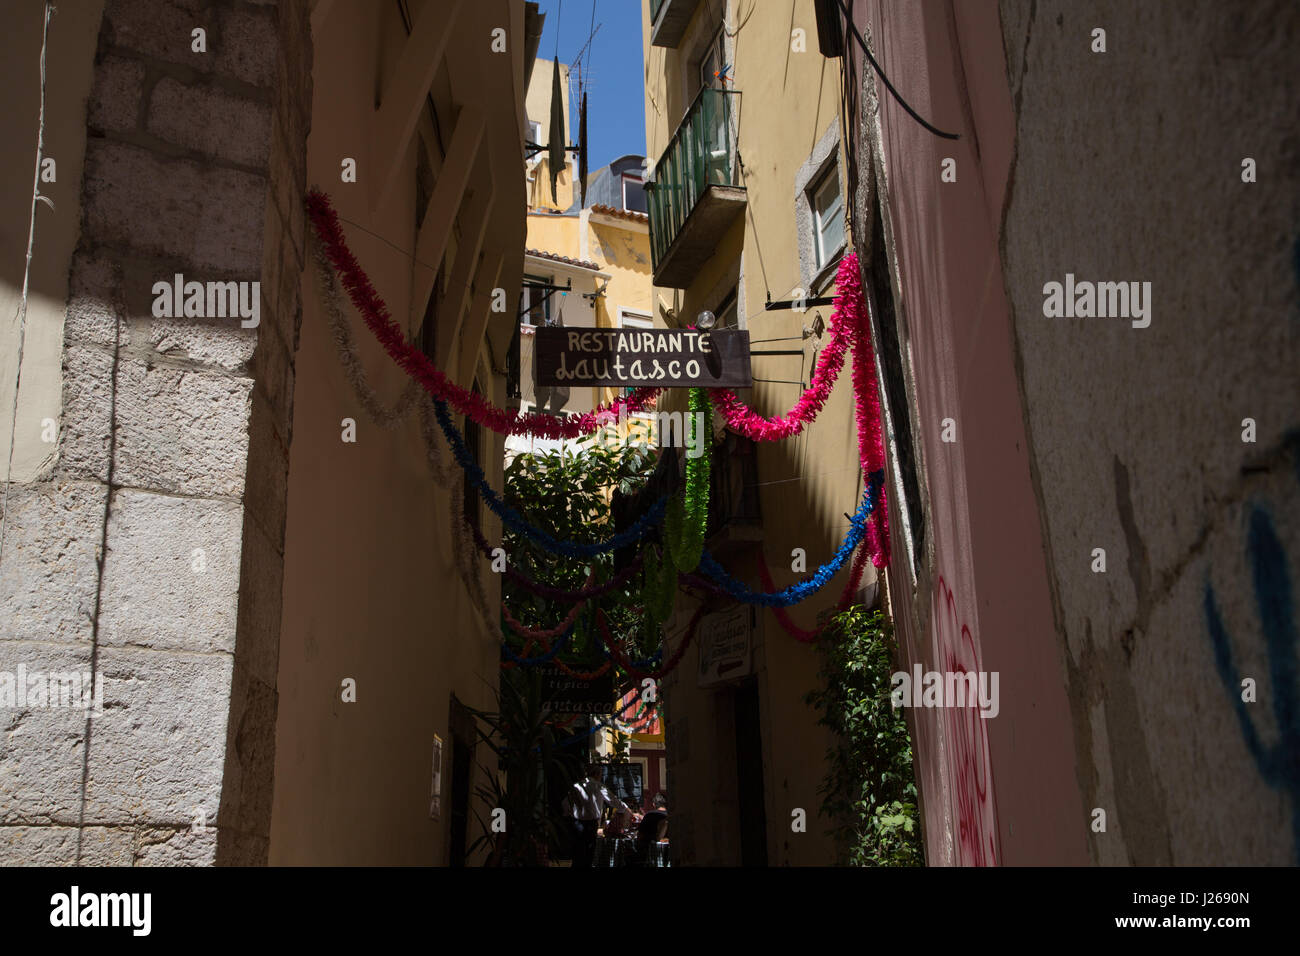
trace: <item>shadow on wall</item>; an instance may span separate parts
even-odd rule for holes
[[[1205,587],[1204,610],[1214,652],[1216,668],[1235,709],[1244,742],[1263,780],[1271,787],[1284,791],[1291,798],[1293,855],[1300,864],[1300,668],[1297,664],[1297,650],[1300,640],[1295,619],[1295,602],[1288,557],[1267,506],[1257,502],[1250,505],[1245,555],[1251,568],[1256,613],[1259,619],[1268,661],[1268,675],[1277,740],[1269,746],[1252,718],[1247,703],[1255,698],[1244,686],[1234,658],[1233,639],[1224,625],[1213,585],[1207,580]],[[1294,467],[1296,480],[1300,485],[1300,430],[1292,430],[1283,441]],[[1300,269],[1300,246],[1296,247]]]

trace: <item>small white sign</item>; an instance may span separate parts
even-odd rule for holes
[[[752,640],[751,609],[742,604],[727,611],[706,615],[700,622],[698,635],[699,649],[699,686],[709,686],[749,675],[752,671]]]

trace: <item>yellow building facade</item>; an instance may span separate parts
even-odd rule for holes
[[[528,162],[527,251],[521,312],[520,358],[522,407],[568,413],[586,411],[615,397],[615,388],[576,389],[560,400],[546,394],[538,395],[533,386],[532,340],[535,328],[548,322],[569,327],[608,328],[664,328],[665,322],[654,306],[648,221],[642,188],[644,157],[632,153],[588,173],[587,206],[580,206],[580,187],[575,183],[576,161],[571,159],[558,179],[557,200],[551,198],[549,172],[544,150]],[[540,133],[539,146],[548,136],[554,69],[560,69],[565,130],[570,129],[568,66],[539,59],[532,75],[526,102],[529,128]],[[620,428],[620,437],[653,441],[655,433],[653,416],[632,416]],[[513,438],[506,443],[508,451],[549,447],[555,443]]]
[[[648,187],[655,313],[671,327],[689,326],[706,310],[716,314],[718,327],[749,330],[755,386],[740,397],[762,415],[785,415],[809,385],[831,308],[766,310],[767,301],[833,295],[834,271],[848,244],[837,74],[818,51],[814,4],[805,0],[789,5],[683,0],[643,0],[647,152],[653,163]],[[680,666],[663,680],[674,856],[684,865],[813,865],[833,862],[835,851],[817,792],[825,774],[824,755],[832,742],[803,696],[817,685],[818,653],[785,632],[771,612],[741,605],[706,615]],[[795,438],[757,445],[717,428],[708,548],[733,576],[757,588],[760,554],[780,588],[807,576],[796,558],[802,550],[809,571],[829,559],[844,538],[863,491],[848,368],[816,422]],[[814,597],[788,610],[795,624],[808,629],[838,600],[848,573],[845,569]],[[680,595],[667,643],[676,648],[698,604]],[[874,601],[875,581],[870,569],[857,600]],[[685,391],[667,397],[671,407],[684,407]]]

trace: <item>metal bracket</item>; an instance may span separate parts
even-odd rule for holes
[[[521,283],[521,287],[527,287],[532,289],[546,292],[539,303],[530,303],[528,307],[520,310],[517,317],[521,318],[529,312],[538,304],[544,303],[557,291],[567,292],[572,290],[572,279],[570,276],[565,286],[558,286],[550,284],[525,281]]]
[[[795,303],[800,301],[805,308],[834,305],[834,297],[823,297],[772,301],[770,295],[764,306],[765,311],[788,310],[795,308]]]
[[[530,158],[539,153],[544,152],[549,150],[549,145],[542,145],[534,143],[530,141],[525,141],[524,145],[525,151],[525,158]],[[570,146],[565,148],[565,152],[580,152],[580,146]]]

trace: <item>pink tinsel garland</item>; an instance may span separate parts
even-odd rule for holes
[[[755,441],[779,440],[799,434],[820,412],[828,398],[849,349],[854,350],[853,371],[861,469],[866,478],[884,469],[879,400],[868,312],[855,253],[848,253],[841,259],[836,278],[837,291],[828,328],[829,341],[820,356],[810,385],[786,416],[767,418],[748,409],[732,391],[719,389],[714,394],[715,404],[722,409],[730,429]],[[868,525],[866,543],[874,565],[883,569],[889,562],[888,508],[883,481]]]
[[[480,425],[502,434],[526,434],[549,439],[574,438],[591,432],[617,418],[621,407],[637,413],[653,405],[661,389],[641,388],[591,412],[560,417],[536,413],[513,413],[493,406],[485,398],[452,382],[417,348],[410,343],[346,245],[338,217],[325,194],[313,188],[307,196],[308,213],[326,254],[359,313],[393,360],[434,398],[443,400]],[[768,419],[749,410],[731,390],[715,389],[713,397],[733,431],[760,442],[796,436],[815,418],[825,404],[850,348],[854,351],[854,381],[861,467],[867,477],[884,468],[878,393],[868,315],[855,253],[849,253],[842,258],[836,277],[837,290],[829,329],[830,339],[818,360],[812,383],[786,416]],[[876,568],[885,567],[890,559],[886,493],[883,483],[868,526],[866,543]]]
[[[661,389],[643,388],[588,413],[558,417],[537,413],[514,413],[495,407],[484,398],[454,383],[417,348],[410,343],[346,245],[338,218],[325,194],[313,188],[307,196],[308,212],[325,252],[359,313],[393,360],[434,398],[443,400],[480,425],[502,434],[519,435],[526,434],[549,439],[574,438],[587,434],[616,419],[622,406],[634,413],[652,407]]]

